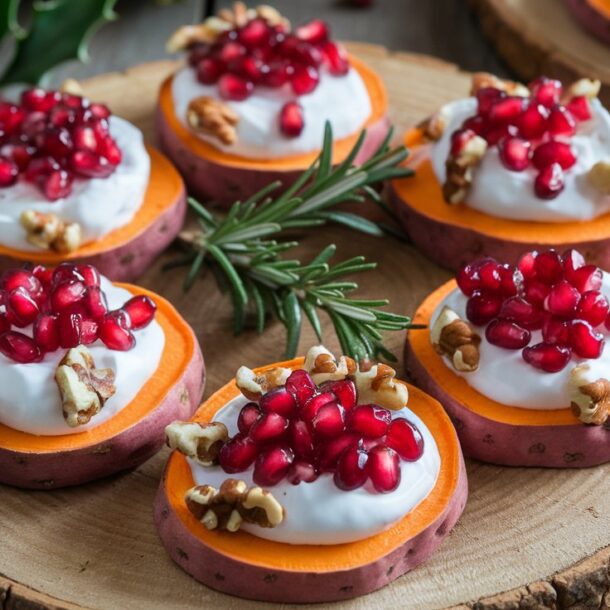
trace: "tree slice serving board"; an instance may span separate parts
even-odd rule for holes
[[[610,512],[610,465],[579,471],[509,469],[469,462],[470,499],[461,521],[437,554],[424,565],[372,595],[336,605],[347,608],[443,608],[466,603],[477,608],[568,607],[587,601],[596,609],[609,604]],[[0,609],[56,608],[139,609],[210,607],[253,608],[271,606],[231,598],[200,585],[175,566],[161,546],[152,522],[152,503],[167,454],[167,449],[132,472],[77,488],[46,492],[27,492],[0,486]],[[195,328],[208,362],[207,396],[225,383],[242,363],[253,367],[282,359],[284,330],[276,323],[261,337],[253,331],[236,338],[231,335],[230,299],[220,294],[209,276],[198,281],[190,294],[181,293],[182,271],[163,273],[160,267],[178,253],[170,250],[148,272],[141,283],[171,300]],[[360,254],[380,263],[378,270],[361,277],[361,295],[389,296],[394,310],[412,313],[419,302],[450,276],[406,244],[392,240],[380,240],[330,226],[304,238],[298,255],[308,258],[329,242],[338,243],[340,259]],[[382,74],[389,88],[392,117],[400,131],[425,117],[439,104],[467,93],[470,79],[455,67],[432,58],[402,54],[390,54],[380,46],[352,45],[352,49]],[[153,141],[152,116],[158,84],[177,64],[163,61],[89,79],[85,84],[86,93],[109,104],[116,113],[138,124]],[[316,340],[307,327],[300,342],[301,354]],[[402,354],[403,334],[395,334],[389,341],[396,354]],[[338,351],[337,342],[329,338],[326,345]]]
[[[602,83],[600,98],[606,105],[610,105],[610,46],[583,29],[566,7],[565,0],[469,0],[477,13],[483,30],[500,55],[519,77],[527,81],[543,74],[569,82],[582,77],[592,77],[600,79]]]

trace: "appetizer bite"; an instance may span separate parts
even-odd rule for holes
[[[6,269],[22,261],[54,266],[63,261],[77,261],[94,265],[105,275],[114,280],[133,279],[142,274],[156,256],[169,245],[181,228],[186,210],[184,186],[180,176],[163,155],[145,145],[140,131],[129,122],[111,114],[107,106],[89,100],[80,94],[36,88],[24,91],[18,102],[0,101],[0,268]]]
[[[7,270],[0,279],[0,482],[22,487],[46,489],[78,484],[136,466],[152,456],[163,444],[165,426],[177,417],[190,417],[200,399],[203,386],[203,359],[193,331],[170,304],[159,296],[136,286],[111,283],[92,266],[64,263],[54,269],[42,267]]]
[[[414,381],[442,403],[454,422],[465,454],[483,461],[515,466],[584,467],[610,462],[610,349],[604,341],[610,330],[609,302],[610,294],[610,275],[594,265],[588,264],[579,252],[571,249],[561,256],[554,250],[524,253],[517,265],[502,264],[491,258],[479,259],[462,267],[455,278],[430,295],[417,311],[414,321],[428,325],[428,330],[409,331],[405,364]]]
[[[453,270],[483,253],[514,264],[524,250],[557,247],[561,249],[574,248],[588,253],[591,262],[610,269],[610,115],[597,98],[600,82],[584,78],[565,88],[558,80],[541,77],[526,86],[485,74],[474,74],[470,97],[447,104],[434,116],[406,134],[406,143],[413,150],[409,165],[416,170],[416,177],[392,182],[393,199],[406,231],[416,246],[437,263]]]
[[[170,457],[156,498],[155,521],[162,540],[173,561],[199,581],[220,591],[252,599],[281,602],[326,602],[355,597],[382,587],[421,563],[434,552],[458,520],[467,498],[467,480],[462,456],[452,424],[436,400],[396,379],[394,370],[385,364],[357,363],[346,357],[336,358],[320,345],[311,349],[306,357],[253,370],[241,366],[235,379],[205,402],[190,422],[175,422],[167,428],[167,443],[175,450]]]
[[[326,121],[332,126],[334,141],[332,162],[337,164],[345,160],[363,128],[367,129],[367,137],[355,161],[361,163],[371,156],[387,134],[387,96],[379,76],[358,59],[347,54],[340,44],[332,40],[328,26],[319,18],[295,29],[275,8],[264,5],[249,9],[238,1],[232,10],[224,10],[198,25],[181,27],[169,40],[167,50],[188,52],[188,64],[165,81],[160,90],[157,123],[161,145],[183,175],[190,192],[196,197],[222,204],[244,200],[278,178],[287,187],[314,161],[320,150]]]

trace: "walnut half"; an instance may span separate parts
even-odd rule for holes
[[[287,379],[293,371],[291,369],[280,367],[276,367],[269,369],[257,374],[246,366],[241,366],[236,373],[236,384],[244,396],[250,400],[256,401],[260,399],[262,395],[278,387],[285,385]]]
[[[569,383],[569,388],[572,412],[585,424],[602,425],[610,418],[610,381],[604,378],[600,378],[595,381],[591,382],[586,378],[586,372],[590,367],[584,363],[573,368],[570,374]]]
[[[237,135],[236,126],[239,121],[239,116],[231,107],[212,97],[206,96],[201,96],[191,100],[187,109],[186,116],[188,125],[194,130],[217,139],[222,143],[226,145],[233,145],[237,140]]]
[[[373,403],[385,408],[392,410],[398,410],[403,408],[407,405],[408,399],[408,389],[404,384],[400,383],[395,380],[396,371],[388,365],[379,363],[372,366],[365,371],[360,368],[353,374],[353,379],[358,392],[358,399],[360,404],[364,404]]]
[[[479,347],[481,339],[468,321],[461,319],[455,311],[447,306],[444,306],[431,329],[430,334],[432,344],[437,353],[447,356],[456,370],[462,372],[472,372],[478,369],[479,361]]]
[[[165,428],[166,442],[171,449],[177,450],[204,466],[212,466],[218,462],[218,455],[222,446],[228,439],[228,430],[222,422],[203,423],[174,421]]]
[[[357,369],[355,361],[351,358],[342,355],[338,360],[328,349],[321,345],[310,347],[305,359],[304,369],[309,373],[316,384],[320,384],[326,381],[336,380],[340,380],[354,373]]]
[[[520,97],[530,97],[530,92],[528,87],[523,84],[518,82],[500,78],[493,74],[484,72],[478,72],[473,74],[471,84],[471,89],[470,93],[473,97],[481,88],[494,88],[503,91],[509,95]]]
[[[53,213],[44,213],[32,210],[25,210],[20,217],[20,222],[27,234],[27,241],[33,245],[45,250],[50,250],[61,253],[70,253],[78,249],[82,243],[83,239],[81,226],[74,222],[66,222]]]
[[[442,189],[444,199],[448,204],[456,205],[465,201],[474,177],[474,171],[481,161],[487,150],[488,146],[486,140],[479,135],[473,134],[467,137],[464,132],[462,139],[451,144],[454,152],[450,152],[445,164],[446,170],[446,177]]]

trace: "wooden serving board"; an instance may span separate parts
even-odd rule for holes
[[[468,464],[471,497],[461,521],[437,554],[421,567],[370,596],[337,605],[346,608],[441,608],[462,604],[483,608],[581,607],[585,600],[596,608],[608,608],[610,584],[608,565],[610,557],[610,465],[581,471],[501,468],[472,462]],[[47,492],[27,492],[0,486],[0,608],[7,610],[41,608],[149,609],[206,607],[261,608],[267,605],[239,600],[215,592],[195,582],[169,560],[159,542],[152,521],[153,499],[167,454],[167,449],[137,470],[78,488]],[[238,339],[231,335],[231,310],[229,299],[219,293],[211,276],[200,279],[190,294],[181,293],[182,271],[163,273],[160,266],[177,254],[170,250],[142,279],[143,284],[170,299],[196,329],[208,366],[207,396],[227,381],[240,364],[256,366],[282,358],[284,333],[278,323],[261,337],[250,331]],[[376,239],[330,226],[304,238],[299,254],[307,258],[332,241],[338,244],[340,258],[361,254],[380,263],[378,270],[361,277],[361,295],[389,297],[395,311],[412,312],[424,296],[450,276],[407,245],[397,241]],[[468,92],[469,78],[452,66],[428,57],[389,53],[380,47],[354,44],[351,48],[384,76],[390,92],[392,118],[400,129],[425,117],[437,105]],[[88,95],[110,104],[114,111],[139,125],[151,140],[155,97],[160,80],[176,66],[170,61],[137,66],[127,72],[98,76],[84,83]],[[405,335],[398,333],[388,343],[400,356]],[[300,345],[302,354],[314,341],[314,334],[307,328]],[[337,350],[337,342],[328,338],[327,344]]]
[[[602,91],[599,97],[606,105],[610,105],[610,45],[604,43],[582,28],[565,5],[565,0],[469,0],[479,17],[482,29],[501,56],[520,78],[527,81],[543,74],[569,82],[582,77],[593,77],[602,80]]]

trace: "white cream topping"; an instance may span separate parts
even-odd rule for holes
[[[371,113],[371,104],[365,84],[356,69],[351,68],[345,76],[334,76],[325,70],[321,71],[319,84],[312,93],[297,97],[288,85],[278,88],[255,87],[253,94],[244,101],[222,101],[238,113],[237,142],[232,145],[224,145],[218,140],[199,133],[195,135],[225,152],[249,158],[278,158],[317,151],[321,147],[325,122],[329,120],[333,128],[333,135],[336,140],[352,135],[361,129]],[[186,112],[189,102],[196,97],[205,96],[219,98],[218,85],[203,85],[197,81],[195,70],[187,66],[173,77],[172,90],[175,114],[186,127]],[[295,99],[302,105],[304,112],[304,129],[298,137],[288,138],[281,133],[279,126],[280,111],[285,103]]]
[[[79,433],[96,427],[112,418],[131,402],[146,383],[154,374],[160,362],[165,342],[164,332],[157,321],[153,320],[148,326],[135,332],[136,345],[132,350],[125,352],[107,349],[99,340],[88,347],[97,368],[112,368],[116,375],[116,392],[105,404],[100,413],[87,424],[76,428],[69,427],[63,417],[60,395],[54,377],[57,366],[67,350],[61,349],[47,354],[41,362],[26,364],[17,363],[0,353],[0,423],[20,431],[41,436],[51,436]],[[102,288],[107,296],[109,309],[120,308],[133,295],[127,290],[115,286],[102,277]],[[31,336],[32,326],[19,330]]]
[[[276,528],[264,528],[251,524],[243,524],[241,529],[261,538],[291,544],[330,545],[356,541],[372,536],[388,529],[416,507],[433,490],[441,465],[441,460],[435,440],[423,422],[408,408],[392,412],[393,418],[404,417],[417,425],[424,439],[424,451],[422,457],[416,462],[401,461],[401,482],[396,490],[387,494],[380,494],[374,491],[368,482],[361,488],[347,492],[339,489],[334,484],[332,474],[324,473],[315,482],[293,485],[285,480],[268,489],[285,509],[285,520]],[[253,468],[230,476],[218,466],[204,467],[189,459],[191,469],[196,485],[209,484],[217,488],[229,477],[242,479],[250,486],[254,485],[252,478]],[[237,417],[242,406],[248,402],[245,398],[239,397],[231,401],[218,412],[214,420],[224,422],[231,436],[237,432]]]
[[[141,131],[130,123],[113,115],[110,119],[110,131],[122,152],[122,161],[111,175],[105,178],[82,179],[75,178],[71,194],[56,201],[49,201],[36,186],[28,182],[21,176],[18,182],[10,188],[0,188],[0,244],[17,249],[34,251],[39,249],[26,241],[26,233],[19,220],[21,213],[27,210],[33,210],[45,213],[54,213],[64,220],[80,224],[85,242],[96,240],[131,221],[142,204],[149,180],[150,168],[150,158],[145,148]]]
[[[610,113],[595,98],[591,103],[593,119],[579,123],[577,132],[569,141],[577,157],[576,165],[565,171],[565,188],[555,199],[542,200],[534,194],[534,182],[537,170],[531,166],[522,172],[510,171],[501,163],[497,146],[490,147],[475,170],[472,184],[464,204],[488,215],[509,219],[527,221],[566,222],[590,220],[610,211],[610,195],[605,195],[593,188],[588,182],[586,174],[597,161],[610,159]],[[476,113],[476,99],[466,98],[451,103],[443,107],[449,118],[441,139],[430,147],[431,161],[438,180],[443,184],[446,175],[445,166],[450,146],[451,134],[461,127],[464,120]]]
[[[571,370],[580,363],[586,363],[589,367],[584,376],[590,383],[600,378],[608,378],[610,374],[610,345],[609,334],[602,325],[597,330],[606,336],[606,341],[601,356],[597,359],[584,359],[573,357],[564,369],[556,373],[548,373],[533,367],[523,359],[521,349],[511,350],[492,345],[485,338],[484,325],[474,327],[481,336],[479,368],[473,372],[460,372],[455,370],[447,358],[443,357],[444,364],[458,375],[464,378],[471,387],[488,398],[505,405],[527,409],[546,410],[566,408],[570,407],[569,389],[568,384]],[[430,321],[431,328],[445,305],[449,306],[463,319],[467,319],[466,312],[467,297],[456,287],[437,307]],[[601,292],[610,299],[610,275],[605,272]],[[533,330],[530,345],[534,345],[542,341],[542,332]]]

